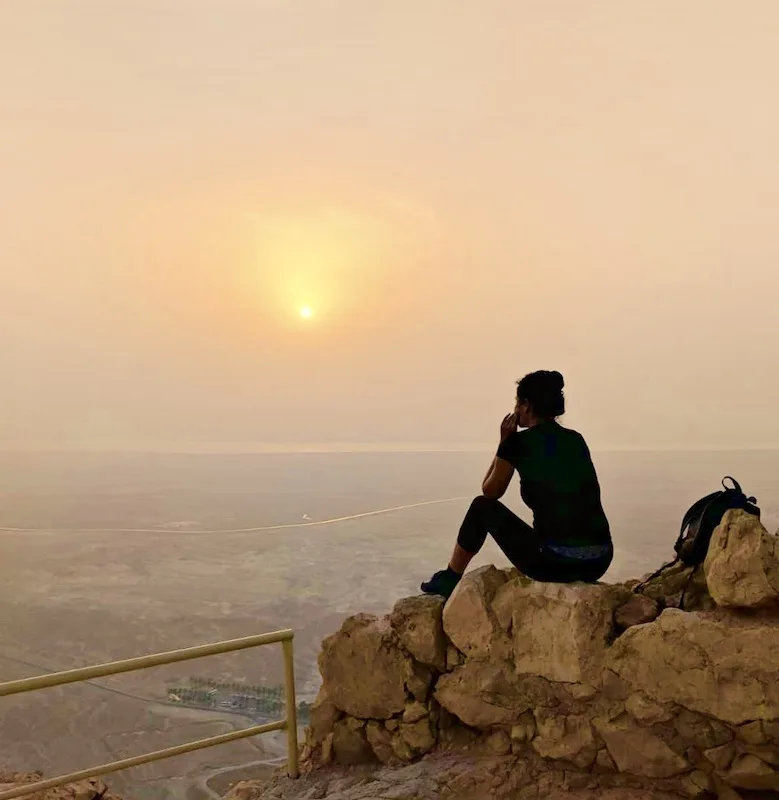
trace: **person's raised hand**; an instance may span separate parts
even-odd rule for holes
[[[500,431],[500,441],[503,442],[511,434],[516,432],[517,428],[517,417],[515,413],[511,413],[504,418],[501,424]]]

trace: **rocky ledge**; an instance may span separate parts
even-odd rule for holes
[[[119,798],[109,792],[105,784],[99,779],[91,779],[27,795],[30,800],[119,800]],[[42,780],[44,776],[40,773],[33,774],[12,772],[0,768],[0,792],[6,791]]]
[[[677,607],[691,571],[674,567],[635,594],[636,581],[618,585],[548,584],[532,582],[514,570],[485,567],[468,573],[449,600],[423,596],[404,598],[383,618],[362,614],[348,618],[338,632],[324,640],[319,662],[323,683],[313,710],[302,756],[306,774],[296,783],[281,776],[265,786],[243,783],[233,789],[234,800],[261,798],[517,798],[523,800],[560,797],[625,799],[779,797],[779,546],[755,517],[732,510],[715,532],[706,562],[687,589],[684,611]]]

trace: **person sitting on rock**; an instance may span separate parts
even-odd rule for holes
[[[602,506],[600,487],[588,447],[580,434],[559,424],[556,419],[565,412],[564,377],[557,371],[536,371],[518,381],[515,410],[502,421],[500,432],[500,445],[482,484],[483,494],[473,500],[461,526],[452,557],[447,569],[435,573],[421,588],[424,593],[449,597],[471,560],[482,547],[489,532],[513,565],[530,579],[547,582],[597,582],[609,568],[613,555],[610,527]],[[508,488],[515,470],[519,473],[521,498],[534,514],[534,528],[527,524],[499,501]]]

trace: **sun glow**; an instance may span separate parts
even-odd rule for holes
[[[317,323],[322,329],[338,329],[338,320],[347,317],[355,319],[373,313],[374,307],[385,303],[395,290],[392,281],[401,285],[410,265],[418,260],[422,246],[413,226],[393,209],[380,208],[374,213],[346,207],[328,205],[317,208],[274,210],[252,214],[251,223],[257,245],[247,265],[247,274],[257,288],[265,311],[281,326]]]

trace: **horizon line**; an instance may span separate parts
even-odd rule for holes
[[[465,442],[453,443],[429,442],[323,442],[293,443],[261,442],[239,443],[174,443],[152,444],[147,442],[134,445],[126,443],[108,443],[101,445],[59,445],[38,443],[25,445],[9,442],[0,444],[0,455],[88,455],[92,454],[119,455],[253,455],[368,453],[493,453],[497,446]],[[649,444],[591,445],[593,453],[640,452],[746,452],[779,450],[779,444],[701,445]]]

